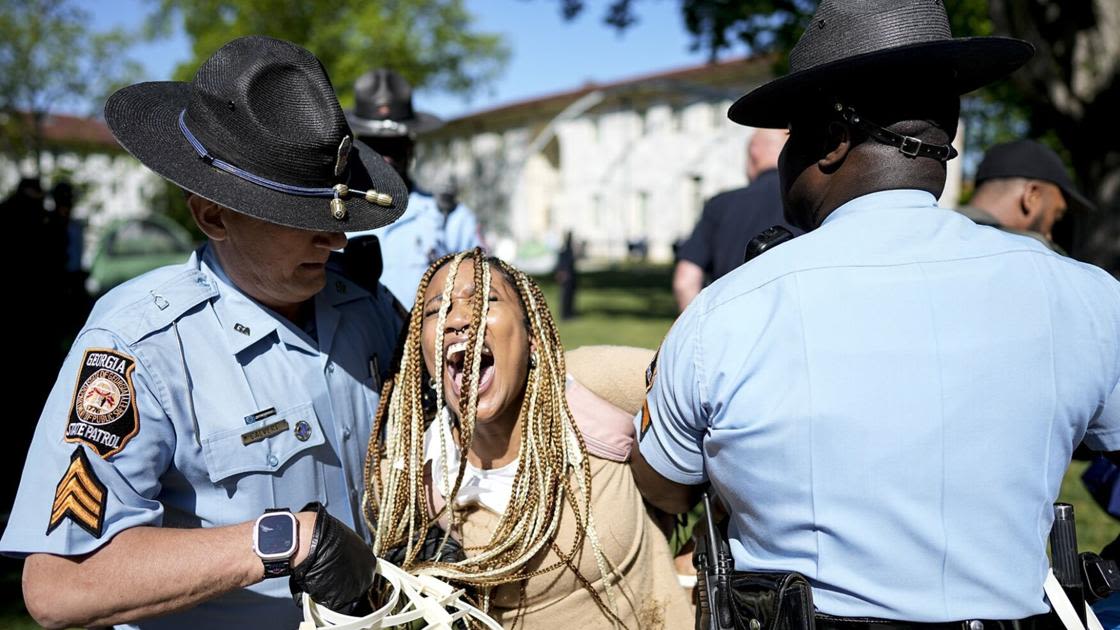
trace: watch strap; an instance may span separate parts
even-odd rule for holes
[[[288,576],[291,572],[291,564],[290,559],[266,560],[262,560],[264,567],[264,578],[270,578]]]

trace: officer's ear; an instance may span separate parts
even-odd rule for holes
[[[1020,210],[1024,217],[1029,221],[1040,215],[1044,204],[1043,189],[1039,182],[1032,180],[1026,180],[1020,195]]]
[[[846,123],[839,121],[831,121],[827,126],[824,139],[825,143],[823,150],[824,155],[817,162],[819,169],[826,174],[830,174],[836,171],[844,162],[852,147],[852,131]]]
[[[225,240],[228,231],[224,223],[224,209],[215,203],[192,193],[186,200],[192,216],[199,228],[210,240],[217,241]]]

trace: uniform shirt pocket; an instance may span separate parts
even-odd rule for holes
[[[224,430],[202,438],[202,448],[210,480],[215,484],[236,475],[247,473],[267,473],[280,471],[300,454],[324,443],[325,437],[312,403],[305,403],[280,410],[272,417],[234,429]]]

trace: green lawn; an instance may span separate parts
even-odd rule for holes
[[[670,267],[637,267],[629,266],[582,274],[576,301],[578,317],[569,321],[557,321],[566,348],[592,344],[616,344],[655,348],[669,329],[676,312],[670,288]],[[1084,550],[1098,550],[1117,535],[1118,527],[1090,498],[1080,481],[1080,475],[1088,464],[1075,461],[1063,481],[1061,500],[1075,505],[1080,548]],[[8,573],[0,576],[0,628],[24,629],[38,627],[24,614],[19,596],[19,574]],[[538,278],[555,314],[558,303],[557,288],[550,278]]]
[[[669,282],[671,271],[669,267],[637,267],[629,266],[581,274],[575,302],[577,317],[566,321],[560,320],[558,314],[559,301],[557,285],[548,277],[537,278],[557,320],[560,335],[567,349],[593,344],[612,344],[656,348],[669,329],[676,315],[676,306],[670,290]]]

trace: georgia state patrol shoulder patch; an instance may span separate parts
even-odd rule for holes
[[[121,451],[132,437],[139,432],[139,417],[136,405],[132,374],[135,368],[135,359],[111,349],[87,349],[83,357],[71,406],[71,411],[65,433],[65,441],[89,445],[100,457],[106,458]]]
[[[86,455],[85,448],[79,445],[72,454],[70,464],[57,486],[46,533],[49,534],[60,525],[65,518],[69,518],[84,530],[96,538],[101,536],[104,520],[107,493],[105,485],[97,478]]]

